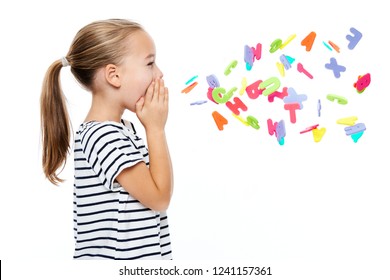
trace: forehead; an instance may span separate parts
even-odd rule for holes
[[[151,54],[155,55],[156,50],[155,49],[155,45],[153,40],[149,34],[147,32],[143,31],[137,31],[127,38],[130,52],[130,55],[142,56],[145,58]]]

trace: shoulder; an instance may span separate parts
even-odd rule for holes
[[[78,131],[80,138],[82,144],[86,145],[92,140],[96,141],[102,138],[113,136],[116,137],[120,134],[121,134],[124,128],[122,124],[111,122],[98,122],[92,121],[90,122],[84,123],[80,125],[79,131]]]
[[[81,145],[86,148],[90,147],[91,148],[100,142],[105,144],[115,142],[122,140],[139,141],[140,139],[136,134],[133,124],[130,122],[125,120],[121,120],[121,122],[107,121],[102,122],[92,121],[81,124],[77,132]]]

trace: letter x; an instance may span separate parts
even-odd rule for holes
[[[332,70],[333,70],[334,76],[337,78],[341,77],[340,76],[340,72],[344,72],[346,71],[346,67],[342,66],[343,65],[338,65],[336,59],[332,57],[330,60],[330,63],[325,64],[325,68]]]

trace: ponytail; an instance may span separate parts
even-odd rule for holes
[[[65,165],[70,147],[70,136],[71,130],[70,125],[70,121],[65,102],[65,97],[62,91],[60,83],[60,71],[63,66],[61,60],[56,60],[49,68],[46,73],[43,83],[40,102],[40,106],[42,145],[42,165],[45,176],[52,183],[56,185],[64,181],[58,177],[57,171],[60,167]]]

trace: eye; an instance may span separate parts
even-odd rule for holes
[[[152,61],[147,64],[149,66],[153,66],[154,65],[154,61]]]

